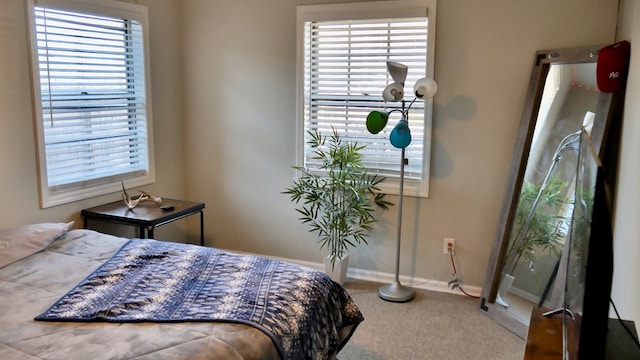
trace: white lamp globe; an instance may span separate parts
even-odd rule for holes
[[[420,79],[415,83],[414,88],[414,93],[417,98],[423,99],[427,99],[432,97],[436,94],[437,90],[437,83],[431,78],[426,77]]]
[[[402,85],[398,83],[393,83],[389,85],[383,90],[382,96],[385,101],[392,102],[396,102],[401,100],[404,96],[404,91]]]

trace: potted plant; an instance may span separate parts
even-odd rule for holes
[[[314,171],[302,166],[293,166],[301,175],[282,193],[290,195],[292,201],[301,205],[295,209],[302,216],[298,219],[304,224],[310,224],[310,231],[318,234],[321,249],[325,248],[329,250],[329,254],[325,260],[325,267],[328,273],[340,283],[344,283],[348,262],[347,249],[362,243],[367,244],[367,237],[377,219],[374,215],[376,207],[386,209],[392,204],[385,199],[378,186],[385,178],[367,173],[367,169],[363,164],[361,150],[366,147],[357,143],[344,141],[334,128],[333,133],[328,139],[317,132],[308,131],[310,138],[307,143],[314,151],[314,160],[319,161],[319,171]]]
[[[507,273],[513,274],[516,266],[522,259],[529,261],[533,271],[533,264],[536,260],[535,250],[546,251],[557,256],[561,242],[567,234],[569,220],[564,214],[564,210],[569,201],[565,193],[568,186],[567,182],[552,176],[544,190],[539,185],[528,182],[524,182],[515,217],[515,222],[512,233],[512,238],[518,240],[511,243],[507,258],[512,260]]]
[[[515,270],[520,261],[525,260],[529,262],[529,268],[537,278],[534,265],[537,259],[536,250],[545,251],[555,256],[559,256],[562,240],[567,236],[570,220],[564,214],[566,207],[570,202],[566,194],[568,183],[556,176],[550,178],[543,190],[542,185],[524,181],[515,216],[505,263],[503,277],[501,281],[496,302],[504,306],[509,306],[503,298],[509,291],[515,279]]]

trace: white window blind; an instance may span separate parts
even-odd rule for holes
[[[384,103],[381,94],[386,85],[393,82],[386,69],[386,60],[401,62],[410,68],[405,85],[412,87],[416,80],[425,76],[427,35],[427,18],[417,19],[362,20],[354,21],[308,22],[306,28],[306,55],[308,67],[305,72],[305,128],[330,135],[332,126],[347,140],[366,144],[364,164],[373,171],[385,176],[399,177],[400,167],[399,151],[390,144],[388,138],[393,126],[388,125],[380,134],[371,134],[367,131],[365,123],[368,113],[373,110],[399,108],[401,103]],[[409,161],[405,168],[405,179],[420,179],[422,168],[424,121],[424,102],[418,101],[412,105],[409,120],[413,141],[406,149],[406,155]],[[306,167],[317,167],[312,152],[307,152],[305,160]],[[406,89],[407,99],[411,100],[412,89]],[[399,120],[391,117],[390,123]]]
[[[40,170],[47,176],[41,176],[42,189],[50,196],[80,189],[86,191],[92,187],[119,184],[121,180],[130,180],[148,176],[150,172],[149,126],[145,69],[145,56],[143,27],[140,21],[128,18],[113,17],[42,6],[34,6],[35,46],[39,92],[39,123],[42,161]],[[90,190],[90,195],[96,195]]]
[[[389,134],[400,118],[398,113],[393,113],[386,128],[378,134],[370,134],[366,128],[366,116],[373,110],[401,108],[401,103],[385,103],[382,97],[382,90],[393,81],[387,71],[386,61],[395,61],[408,66],[408,75],[405,84],[405,97],[407,107],[413,99],[413,84],[419,79],[431,74],[433,56],[430,29],[433,29],[434,13],[428,12],[425,3],[412,2],[402,11],[403,1],[398,2],[362,3],[363,9],[387,3],[393,11],[358,11],[358,3],[348,4],[349,8],[340,15],[328,14],[317,6],[302,15],[303,23],[303,92],[301,109],[304,125],[302,165],[313,170],[319,170],[312,150],[306,145],[308,138],[307,131],[317,131],[328,136],[334,127],[344,139],[366,145],[363,162],[372,172],[386,177],[396,185],[400,175],[401,150],[393,147],[389,141]],[[416,195],[424,195],[427,181],[430,131],[430,102],[419,100],[412,103],[409,115],[412,142],[405,150],[406,165],[405,174],[406,186],[413,187]],[[401,16],[376,16],[397,11]],[[341,9],[336,7],[335,12],[339,13]]]

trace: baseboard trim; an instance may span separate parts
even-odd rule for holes
[[[521,289],[514,286],[512,286],[509,291],[511,293],[529,301],[536,304],[540,301],[541,296],[537,296],[531,293]]]
[[[449,288],[448,283],[443,281],[399,275],[399,279],[400,283],[411,288],[448,293],[465,296],[459,289],[453,289]],[[347,274],[347,277],[359,280],[377,282],[386,284],[391,283],[395,280],[395,275],[388,273],[350,267]],[[464,291],[470,295],[479,296],[481,292],[481,287],[464,285]]]
[[[399,279],[401,284],[412,288],[453,294],[467,296],[458,289],[453,289],[449,288],[448,283],[443,281],[399,275]],[[381,283],[386,284],[391,283],[396,279],[394,274],[352,267],[350,266],[347,273],[347,277],[351,279]],[[324,271],[324,264],[293,259],[249,253],[245,253],[298,264],[320,271]],[[475,296],[480,296],[482,288],[477,286],[469,286],[465,285],[464,290],[467,294]],[[230,252],[243,253],[235,250],[229,250]]]

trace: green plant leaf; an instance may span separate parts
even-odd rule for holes
[[[541,250],[557,256],[560,251],[562,243],[567,234],[568,226],[571,219],[562,215],[563,209],[572,202],[566,194],[568,183],[557,177],[552,177],[543,191],[541,193],[541,185],[524,181],[515,215],[514,223],[510,237],[510,246],[507,253],[507,259],[512,259],[510,273],[512,274],[520,260],[534,263],[537,258],[536,251]],[[539,195],[538,206],[532,211],[534,204]]]
[[[327,248],[333,258],[342,256],[348,249],[362,243],[367,244],[367,239],[373,229],[372,224],[378,221],[375,215],[376,208],[387,209],[394,204],[385,199],[385,194],[380,192],[378,185],[384,181],[384,177],[368,174],[366,168],[362,163],[362,152],[367,146],[353,142],[344,142],[335,127],[327,138],[318,132],[308,131],[309,137],[307,144],[313,149],[313,159],[320,162],[319,168],[327,172],[321,175],[301,166],[293,166],[301,175],[282,193],[290,196],[292,203],[303,204],[295,209],[300,215],[299,220],[304,224],[309,224],[310,231],[317,234],[320,248]]]

